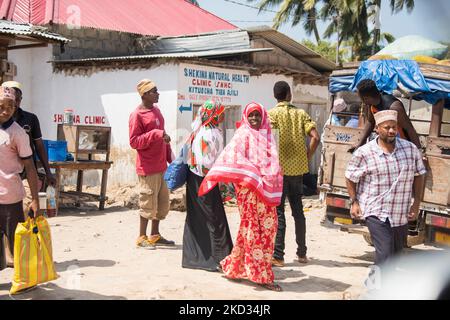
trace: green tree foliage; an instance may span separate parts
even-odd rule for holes
[[[278,9],[277,13],[274,19],[273,27],[277,29],[283,24],[290,22],[293,27],[301,23],[308,36],[314,34],[318,48],[322,38],[330,38],[338,35],[338,42],[339,46],[345,43],[351,47],[351,56],[353,60],[363,60],[370,56],[372,48],[371,43],[376,39],[375,49],[381,48],[385,42],[390,43],[393,37],[388,34],[379,33],[375,34],[373,30],[369,26],[374,17],[373,9],[376,5],[379,9],[384,2],[381,0],[246,0],[252,2],[259,1],[258,6],[261,11],[267,9]],[[388,0],[392,13],[398,13],[406,9],[409,14],[414,8],[414,0]],[[329,22],[322,36],[318,32],[316,23],[318,19]]]
[[[355,47],[352,40],[344,41],[342,45],[349,48],[348,55],[348,61],[360,61],[365,60],[372,55],[373,36],[374,30],[370,31],[370,40],[362,46],[356,49],[360,57],[356,57],[355,51]],[[386,45],[395,41],[395,37],[389,33],[381,33],[380,40],[375,47],[375,52],[377,52],[384,48]]]
[[[398,13],[400,12],[406,7],[408,13],[411,13],[414,8],[414,0],[390,0],[390,6],[393,13]]]
[[[279,9],[274,19],[273,27],[277,29],[282,25],[291,22],[291,26],[296,26],[301,22],[304,29],[309,36],[314,34],[317,43],[320,41],[320,35],[317,28],[318,12],[316,5],[320,0],[247,0],[250,2],[259,1],[258,7],[259,5],[260,12],[266,9],[280,8]]]
[[[302,41],[302,44],[324,57],[331,61],[335,62],[336,56],[336,43],[331,43],[327,41],[323,40],[320,40],[318,44],[314,43],[314,42],[307,39],[306,39]],[[345,62],[347,61],[346,56],[348,55],[347,50],[348,49],[342,48],[339,51],[339,58],[340,62]]]
[[[368,14],[366,2],[365,0],[323,0],[324,4],[321,10],[321,17],[323,21],[331,21],[323,34],[325,38],[329,38],[336,34],[338,35],[338,40],[339,46],[344,41],[350,42],[352,47],[353,57],[357,60],[361,60],[363,57],[363,50],[369,41],[370,35],[368,28]]]
[[[199,7],[199,2],[198,4],[197,0],[185,0],[187,1]]]

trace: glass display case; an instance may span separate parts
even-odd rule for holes
[[[80,155],[87,155],[88,160],[92,160],[92,155],[99,154],[105,154],[106,158],[105,161],[109,161],[111,134],[111,127],[84,125],[78,125],[58,124],[57,140],[63,140],[67,141],[67,151],[73,154],[75,161],[80,160]]]

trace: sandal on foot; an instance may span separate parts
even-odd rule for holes
[[[148,241],[154,245],[159,246],[175,246],[175,242],[170,240],[168,240],[163,237],[159,234],[155,235],[151,235],[148,239]]]
[[[277,284],[273,283],[268,283],[266,284],[261,284],[261,286],[269,290],[270,290],[274,291],[279,292],[283,291],[282,287]]]
[[[147,236],[141,236],[137,239],[136,244],[137,248],[141,248],[149,250],[153,250],[156,249],[156,246],[148,241],[148,240]]]

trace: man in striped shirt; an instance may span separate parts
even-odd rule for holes
[[[375,264],[379,265],[393,255],[401,251],[405,245],[408,229],[408,221],[417,219],[426,170],[422,160],[422,156],[419,150],[413,143],[397,137],[398,128],[397,123],[397,111],[393,110],[379,111],[374,115],[378,137],[355,151],[345,173],[347,186],[351,203],[351,216],[356,219],[365,219],[368,228],[376,251]]]

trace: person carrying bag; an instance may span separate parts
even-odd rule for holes
[[[39,284],[54,280],[58,278],[54,265],[52,251],[52,247],[50,227],[45,217],[41,216],[35,217],[32,212],[24,223],[19,223],[15,232],[14,257],[14,276],[11,289],[9,294],[17,294],[24,290],[35,286]]]

